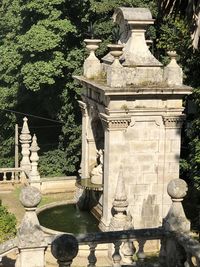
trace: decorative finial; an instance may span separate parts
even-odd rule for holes
[[[22,155],[22,159],[20,164],[21,168],[27,172],[29,172],[31,168],[29,157],[30,153],[29,149],[30,147],[31,137],[28,125],[28,120],[25,116],[23,120],[23,125],[22,130],[20,136],[20,141],[22,148],[22,152],[21,150]]]
[[[56,258],[59,265],[60,266],[70,266],[73,260],[76,256],[78,252],[78,242],[76,238],[72,235],[68,234],[64,234],[57,237],[56,238],[52,243],[51,248],[52,255]]]
[[[32,143],[30,149],[31,152],[36,152],[40,150],[40,149],[37,143],[37,138],[35,134],[34,134],[32,139]]]
[[[183,198],[186,196],[187,190],[187,185],[185,181],[181,179],[174,179],[169,182],[167,189],[167,191],[172,200],[172,204],[169,211],[167,215],[163,220],[163,224],[164,228],[168,231],[174,231],[189,232],[190,230],[190,223],[186,217],[183,209],[182,202]]]
[[[84,63],[84,76],[89,79],[94,78],[99,76],[101,72],[101,64],[99,60],[96,56],[95,53],[96,49],[98,49],[99,45],[102,41],[99,39],[85,39],[84,42],[86,43],[86,47],[89,51],[90,54],[89,55],[86,59]]]
[[[31,186],[26,186],[21,190],[20,197],[20,201],[25,208],[36,208],[39,203],[40,203],[41,199],[41,195],[40,191],[36,188]]]
[[[176,58],[177,60],[177,55],[176,51],[168,51],[167,53],[169,56],[171,60],[169,64],[164,68],[164,77],[165,83],[166,81],[168,85],[182,85],[183,83],[183,73],[182,69],[177,63]]]
[[[128,203],[125,188],[124,180],[123,175],[123,170],[121,165],[120,169],[117,183],[114,200],[113,203],[113,208],[115,212],[115,213],[111,220],[110,225],[110,230],[122,230],[127,229],[132,227],[131,219],[129,215],[128,217],[126,211],[127,211]]]
[[[171,181],[170,181],[167,187],[167,191],[173,202],[174,201],[182,201],[185,196],[186,196],[188,189],[187,183],[184,180],[180,179],[175,179]]]
[[[31,148],[30,146],[31,156],[30,155],[31,164],[31,170],[29,176],[30,180],[33,181],[38,181],[40,180],[40,176],[38,170],[38,164],[39,158],[38,153],[37,153],[40,149],[37,143],[37,139],[35,133],[32,140]]]

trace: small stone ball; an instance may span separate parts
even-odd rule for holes
[[[184,180],[180,179],[175,179],[170,181],[167,187],[167,191],[169,195],[172,199],[181,199],[186,196],[188,188],[187,184]]]
[[[72,261],[76,256],[78,252],[78,242],[76,238],[72,235],[68,234],[64,234],[59,236],[52,242],[51,249],[52,254],[58,261],[59,262],[65,262]]]
[[[30,186],[26,186],[21,190],[20,197],[20,201],[24,207],[28,208],[32,208],[37,206],[40,203],[41,199],[41,194],[39,190],[35,187]]]

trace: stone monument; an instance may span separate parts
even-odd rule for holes
[[[157,227],[162,224],[162,220],[166,215],[171,203],[170,198],[167,194],[167,184],[173,179],[179,178],[179,166],[181,127],[184,118],[182,100],[184,96],[191,93],[191,88],[182,84],[182,70],[176,60],[176,52],[172,51],[168,53],[172,61],[165,67],[159,62],[150,51],[145,40],[145,27],[154,23],[151,13],[148,8],[117,8],[113,17],[122,32],[118,45],[109,45],[110,51],[102,60],[100,73],[99,63],[94,56],[94,48],[92,54],[94,60],[88,64],[84,64],[84,72],[91,75],[75,77],[83,86],[82,99],[79,103],[82,111],[82,146],[81,179],[89,179],[96,163],[96,151],[100,149],[104,150],[102,183],[103,191],[102,197],[98,203],[102,210],[102,215],[100,221],[100,228],[107,231],[110,225],[112,204],[114,199],[120,167],[122,165],[128,204],[128,212],[132,216],[135,228]]]

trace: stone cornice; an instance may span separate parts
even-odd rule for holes
[[[185,120],[185,115],[181,115],[179,116],[163,116],[163,123],[164,121],[165,128],[181,128],[184,120]]]
[[[87,115],[87,107],[86,103],[85,103],[82,101],[78,101],[79,105],[79,106],[81,109],[82,115],[85,116]]]
[[[131,121],[131,118],[129,116],[125,117],[111,117],[105,114],[101,113],[100,112],[100,117],[103,125],[105,129],[107,129],[109,131],[114,130],[118,131],[126,129],[129,125]]]
[[[182,96],[187,95],[192,93],[192,87],[186,86],[185,85],[179,86],[172,86],[170,87],[166,85],[166,86],[162,84],[157,84],[150,86],[131,86],[123,88],[112,88],[108,86],[104,80],[98,80],[96,81],[88,79],[82,76],[74,76],[72,77],[81,83],[81,84],[87,88],[95,89],[100,90],[104,92],[104,95],[112,97],[113,96],[133,96],[131,95],[138,96],[142,96],[145,98],[149,98],[150,95],[156,95],[156,97],[161,96],[159,97],[168,96],[169,94],[170,98],[172,95],[178,97],[182,98]]]

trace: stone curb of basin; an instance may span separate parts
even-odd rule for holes
[[[95,253],[98,258],[99,263],[101,263],[101,266],[104,266],[104,263],[103,263],[105,260],[105,266],[107,266],[108,266],[109,260],[107,262],[105,259],[108,255],[108,244],[99,244],[96,249],[96,253]],[[84,259],[86,266],[88,263],[87,258],[90,252],[89,250],[89,246],[87,245],[79,245],[79,251],[77,256],[74,260],[73,262],[76,266],[76,261],[77,263],[80,261],[82,262]],[[63,205],[70,204],[75,204],[77,203],[72,200],[69,200],[65,201],[60,201],[47,204],[41,207],[37,208],[36,213],[38,214],[43,211],[51,208]],[[47,228],[41,225],[41,228],[45,235],[48,236],[64,234],[65,232],[58,231]],[[50,251],[50,246],[49,246],[46,253],[47,258],[47,262],[50,264],[56,265],[56,261],[54,257],[52,255]]]

